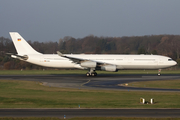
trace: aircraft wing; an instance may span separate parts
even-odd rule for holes
[[[62,57],[68,58],[69,59],[75,63],[79,64],[86,61],[96,62],[98,66],[107,65],[114,65],[112,64],[107,63],[96,61],[95,61],[87,59],[77,58],[69,56],[66,56],[61,53],[62,52],[57,51],[57,54]]]
[[[67,58],[73,61],[73,62],[78,64],[82,61],[87,61],[85,59],[77,58],[63,55],[61,52],[57,51],[57,54],[62,57]]]

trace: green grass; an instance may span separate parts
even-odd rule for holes
[[[84,117],[80,118],[76,117],[77,118],[70,118],[66,120],[179,120],[180,118],[138,118],[128,117],[130,118],[126,117]],[[3,117],[5,118],[0,118],[0,120],[65,120],[62,118],[55,118],[45,117],[37,118],[33,117],[25,118],[7,118]]]
[[[134,87],[138,87],[145,88],[143,87],[150,88],[160,88],[175,89],[180,89],[180,80],[165,80],[161,81],[148,81],[134,82],[128,83],[128,86]]]
[[[80,105],[81,108],[180,108],[180,92],[146,92],[140,91],[142,92],[130,91],[113,91],[103,90],[105,91],[97,90],[72,89],[61,88],[49,87],[40,85],[39,83],[31,81],[21,81],[13,80],[15,81],[9,80],[0,80],[0,108],[76,108]],[[155,104],[151,105],[144,105],[139,103],[139,99],[142,97],[146,99],[147,100],[151,100],[149,99],[154,98],[155,102]]]
[[[23,71],[19,70],[0,70],[0,75],[43,75],[58,74],[86,74],[87,70],[21,70]],[[101,71],[97,71],[98,74],[156,74],[159,72],[156,70],[120,70],[117,72],[113,72]],[[161,74],[180,74],[180,70],[162,70]]]

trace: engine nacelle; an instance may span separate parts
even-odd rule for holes
[[[95,68],[97,65],[97,63],[92,61],[87,61],[83,62],[80,64],[82,67]]]
[[[104,65],[106,66],[102,66],[101,69],[102,70],[107,71],[116,72],[117,70],[116,66],[114,65]]]

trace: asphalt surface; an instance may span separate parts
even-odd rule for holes
[[[180,91],[180,89],[170,89],[152,88],[148,88],[144,86],[143,88],[133,87],[123,86],[123,84],[132,82],[145,81],[165,80],[180,80],[180,75],[161,75],[163,76],[152,75],[146,74],[148,75],[132,75],[134,74],[126,75],[112,75],[114,74],[106,75],[99,75],[96,77],[87,77],[84,75],[76,75],[73,74],[69,75],[0,75],[0,79],[15,80],[19,80],[34,81],[41,82],[43,85],[53,87],[69,88],[88,89],[95,89],[118,90],[124,90],[131,91],[129,90],[140,91],[176,91],[176,92]]]
[[[64,114],[66,117],[66,118],[79,117],[151,117],[155,118],[162,117],[179,118],[180,116],[180,109],[0,109],[0,117],[55,117],[64,118]]]
[[[151,91],[160,91],[179,92],[180,90],[180,89],[168,89],[146,88],[137,88],[133,87],[119,86],[119,84],[122,84],[132,82],[144,81],[165,80],[180,80],[180,76],[178,75],[164,75],[160,76],[154,75],[114,75],[110,74],[112,75],[99,75],[96,77],[87,77],[83,75],[0,75],[0,80],[20,80],[43,82],[43,85],[55,87],[71,88],[96,89],[105,90],[103,89],[110,90],[125,90],[146,91],[144,90]],[[65,114],[66,118],[78,117],[156,117],[154,118],[161,117],[180,117],[180,109],[84,109],[78,108],[80,109],[0,109],[0,117],[56,117],[63,118]]]

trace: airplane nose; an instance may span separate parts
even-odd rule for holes
[[[177,65],[177,62],[175,61],[173,61],[173,65]]]

